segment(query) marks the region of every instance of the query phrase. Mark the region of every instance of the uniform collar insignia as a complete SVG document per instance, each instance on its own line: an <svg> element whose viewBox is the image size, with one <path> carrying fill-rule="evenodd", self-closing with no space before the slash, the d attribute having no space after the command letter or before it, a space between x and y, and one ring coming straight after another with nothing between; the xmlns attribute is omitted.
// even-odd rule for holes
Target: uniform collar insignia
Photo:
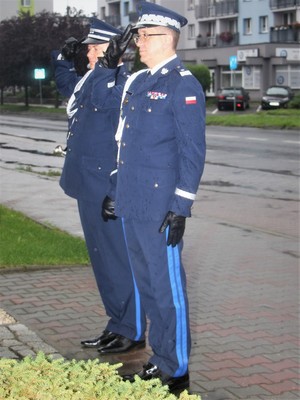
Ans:
<svg viewBox="0 0 300 400"><path fill-rule="evenodd" d="M161 73L163 75L167 74L169 71L167 68L162 68Z"/></svg>

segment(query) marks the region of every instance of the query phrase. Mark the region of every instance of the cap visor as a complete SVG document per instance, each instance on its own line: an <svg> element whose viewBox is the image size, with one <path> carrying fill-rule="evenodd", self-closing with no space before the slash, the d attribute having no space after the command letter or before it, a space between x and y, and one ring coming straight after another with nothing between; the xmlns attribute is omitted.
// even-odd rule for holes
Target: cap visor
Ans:
<svg viewBox="0 0 300 400"><path fill-rule="evenodd" d="M103 40L99 40L91 38L87 38L81 43L84 44L99 44L108 43L108 41Z"/></svg>
<svg viewBox="0 0 300 400"><path fill-rule="evenodd" d="M151 24L137 24L131 28L131 32L133 33L137 33L138 29L147 28L149 28L158 26L160 25L155 24L157 25Z"/></svg>

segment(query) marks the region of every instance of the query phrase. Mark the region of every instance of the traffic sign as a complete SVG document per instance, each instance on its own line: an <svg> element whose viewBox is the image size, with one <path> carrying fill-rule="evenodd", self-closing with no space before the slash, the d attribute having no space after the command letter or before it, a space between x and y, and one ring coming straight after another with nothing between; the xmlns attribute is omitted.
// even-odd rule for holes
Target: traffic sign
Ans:
<svg viewBox="0 0 300 400"><path fill-rule="evenodd" d="M37 68L35 69L34 70L34 78L37 79L45 79L45 69L43 68Z"/></svg>
<svg viewBox="0 0 300 400"><path fill-rule="evenodd" d="M229 61L229 65L231 70L233 70L237 69L237 64L238 64L237 60L237 56L230 56Z"/></svg>

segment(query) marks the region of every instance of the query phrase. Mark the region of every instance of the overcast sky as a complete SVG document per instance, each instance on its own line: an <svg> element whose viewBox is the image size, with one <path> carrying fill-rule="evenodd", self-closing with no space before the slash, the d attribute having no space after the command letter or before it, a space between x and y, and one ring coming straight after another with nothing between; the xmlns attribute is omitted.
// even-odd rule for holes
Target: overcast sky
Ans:
<svg viewBox="0 0 300 400"><path fill-rule="evenodd" d="M54 0L53 5L54 3L54 12L61 13L59 14L65 15L67 6L73 7L77 9L78 10L83 10L85 15L90 16L92 12L97 12L97 0Z"/></svg>

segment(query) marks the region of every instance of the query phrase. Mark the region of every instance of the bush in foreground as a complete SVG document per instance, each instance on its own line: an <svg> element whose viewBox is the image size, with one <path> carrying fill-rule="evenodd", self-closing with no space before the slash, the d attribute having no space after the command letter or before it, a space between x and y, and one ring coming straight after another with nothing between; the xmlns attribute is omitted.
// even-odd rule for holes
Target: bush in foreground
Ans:
<svg viewBox="0 0 300 400"><path fill-rule="evenodd" d="M27 357L20 361L8 359L0 359L0 399L19 400L136 400L174 400L178 398L174 395L170 394L166 386L162 386L159 380L144 381L139 378L133 383L123 381L117 370L122 364L111 365L107 363L100 363L99 360L77 361L76 360L68 361L63 359L53 360L40 352L35 358ZM180 394L179 400L201 400L199 396L195 395L189 395L186 391Z"/></svg>

